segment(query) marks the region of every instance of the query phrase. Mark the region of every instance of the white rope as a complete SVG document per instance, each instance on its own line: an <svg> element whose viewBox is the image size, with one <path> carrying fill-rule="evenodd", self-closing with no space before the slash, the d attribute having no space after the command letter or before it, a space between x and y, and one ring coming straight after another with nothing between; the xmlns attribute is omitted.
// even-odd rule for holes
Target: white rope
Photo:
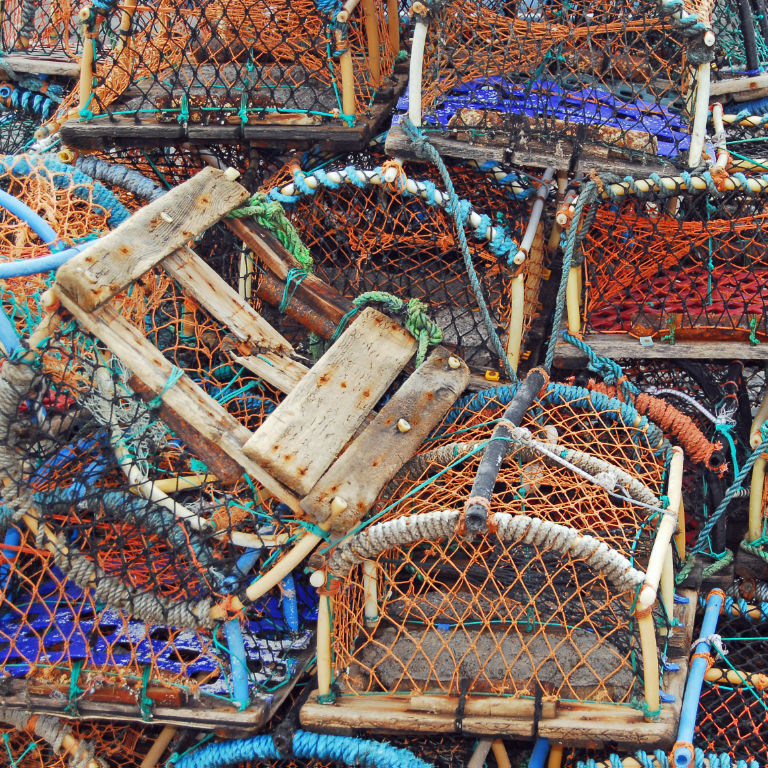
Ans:
<svg viewBox="0 0 768 768"><path fill-rule="evenodd" d="M671 388L659 388L651 386L646 388L645 392L652 395L671 395L680 398L695 408L711 422L716 425L726 424L731 425L735 423L734 416L736 408L730 409L723 408L721 412L717 415L713 414L697 401L696 399L685 393Z"/></svg>
<svg viewBox="0 0 768 768"><path fill-rule="evenodd" d="M569 527L521 514L495 513L492 518L499 539L503 541L518 540L523 544L531 544L540 549L552 549L562 554L583 561L585 565L602 574L621 591L638 589L644 581L645 574L634 567L628 559L594 536L580 533ZM442 510L401 517L373 525L341 543L328 558L328 570L336 576L346 577L354 567L398 546L407 546L423 540L438 541L454 536L462 513L457 510Z"/></svg>

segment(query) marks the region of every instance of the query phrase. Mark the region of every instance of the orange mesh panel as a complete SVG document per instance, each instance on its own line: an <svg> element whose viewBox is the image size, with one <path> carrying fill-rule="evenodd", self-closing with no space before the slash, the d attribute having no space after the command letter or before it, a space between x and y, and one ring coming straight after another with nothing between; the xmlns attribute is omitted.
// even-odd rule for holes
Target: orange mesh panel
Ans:
<svg viewBox="0 0 768 768"><path fill-rule="evenodd" d="M399 169L397 178L392 184L343 184L336 188L321 186L312 196L300 194L295 203L284 202L287 214L314 259L314 273L351 300L370 291L386 291L403 299L418 298L427 303L429 316L444 330L443 343L463 356L472 367L498 368L498 357L492 345L457 242L453 220L444 209L398 188L404 177ZM504 226L508 237L519 244L530 215L530 200L514 198L491 176L465 166L451 164L450 171L458 195L471 203L478 214L488 216L491 224ZM467 239L474 266L497 333L505 346L509 335L512 280L517 268L505 255L497 255L487 240L474 237L467 227ZM524 264L528 297L539 289L543 268L543 249L538 248ZM293 180L295 167L288 166L270 181L269 187L277 191ZM417 176L423 169L406 170L411 178L435 185L434 176ZM530 301L523 329L529 329L536 306ZM355 165L359 169L374 169L383 158L374 154L371 165Z"/></svg>
<svg viewBox="0 0 768 768"><path fill-rule="evenodd" d="M352 12L342 42L329 29L329 20L312 0L267 2L263 0L242 0L232 3L209 0L193 8L172 0L163 0L156 4L139 4L131 16L131 30L124 45L99 29L96 35L95 88L87 109L94 115L131 114L139 121L220 125L262 120L281 112L289 122L292 116L306 115L312 123L319 123L319 116L340 117L342 82L338 54L349 49L352 55L355 114L364 114L371 106L375 91L393 71L394 62L382 7L378 3L373 21L379 44L367 36L361 7ZM370 71L369 44L377 51L381 73L377 80ZM76 92L66 102L70 109L78 104Z"/></svg>
<svg viewBox="0 0 768 768"><path fill-rule="evenodd" d="M552 141L564 141L563 151L579 154L585 147L603 157L608 145L630 163L644 155L658 162L657 154L673 160L688 148L688 123L668 108L675 100L685 96L690 84L686 38L670 18L662 18L657 2L630 3L590 2L574 4L467 0L455 0L432 11L427 38L422 79L424 124L427 130L453 130L452 135L465 140L479 137L496 144L500 137L515 150L544 154L553 152ZM711 9L703 2L694 8L703 24L708 24Z"/></svg>
<svg viewBox="0 0 768 768"><path fill-rule="evenodd" d="M702 196L690 198L676 217L647 206L645 202L631 201L617 209L610 205L601 206L582 244L586 273L586 293L584 319L588 329L603 333L628 333L636 337L673 338L722 338L735 339L762 338L766 336L765 316L767 251L763 232L766 219L764 204L757 199L744 200L730 194L715 203Z"/></svg>
<svg viewBox="0 0 768 768"><path fill-rule="evenodd" d="M398 692L484 693L629 703L640 694L642 672L632 610L635 589L619 588L580 556L564 554L553 538L535 543L531 533L517 533L506 538L493 530L470 541L458 532L430 536L406 546L389 546L372 558L377 573L378 620L365 616L365 598L370 587L360 566L343 578L333 599L334 671L343 693ZM595 537L642 569L647 561L659 516L636 504L621 501L573 471L539 455L531 455L513 443L495 484L490 510L542 519ZM382 494L377 510L381 520L403 519L408 525L418 515L462 508L470 493L478 462L477 452L503 412L504 390L489 390L457 404L435 436ZM619 403L595 396L591 406L586 391L554 384L547 398L535 404L523 424L560 454L567 449L579 449L631 473L657 496L662 492L665 464L663 444L648 440L647 428Z"/></svg>

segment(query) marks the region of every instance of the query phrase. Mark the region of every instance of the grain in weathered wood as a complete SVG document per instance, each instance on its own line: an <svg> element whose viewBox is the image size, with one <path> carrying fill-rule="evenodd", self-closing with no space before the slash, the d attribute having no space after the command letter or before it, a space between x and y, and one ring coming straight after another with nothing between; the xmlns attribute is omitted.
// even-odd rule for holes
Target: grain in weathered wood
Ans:
<svg viewBox="0 0 768 768"><path fill-rule="evenodd" d="M570 170L575 144L563 139L550 145L528 139L513 147L508 140L497 139L495 143L481 136L475 136L474 142L459 141L447 131L443 134L431 133L428 139L441 155L485 162L489 160L544 168L553 167L557 170ZM588 172L593 169L625 175L647 174L653 172L667 172L674 170L673 166L656 162L632 162L590 154L589 149L584 149L578 155L573 172ZM413 144L399 125L393 125L386 136L385 151L391 156L414 157Z"/></svg>
<svg viewBox="0 0 768 768"><path fill-rule="evenodd" d="M656 343L646 346L640 343L638 339L625 334L585 334L584 341L599 355L615 359L698 359L721 360L761 360L766 358L765 344L754 345L744 341L678 341L674 344ZM555 351L555 361L558 366L569 367L577 366L581 367L586 360L586 356L576 347L565 341L559 341Z"/></svg>
<svg viewBox="0 0 768 768"><path fill-rule="evenodd" d="M768 87L768 74L762 74L757 76L727 79L712 82L710 85L710 96L727 95L743 92L748 92L752 93Z"/></svg>
<svg viewBox="0 0 768 768"><path fill-rule="evenodd" d="M261 484L274 496L295 511L300 512L297 497L243 453L242 446L251 436L250 431L233 417L219 404L184 374L169 386L177 372L173 365L136 329L119 316L111 306L106 305L92 312L85 312L55 285L53 289L64 307L71 313L82 327L104 342L129 370L137 376L176 413L185 418L191 431L201 435L207 442L216 444L248 473L254 481ZM189 448L195 452L196 447L193 443Z"/></svg>
<svg viewBox="0 0 768 768"><path fill-rule="evenodd" d="M246 244L260 263L279 280L285 281L290 269L299 266L292 254L273 236L249 219L228 219L223 223ZM303 302L336 325L351 307L351 302L340 294L332 287L314 275L308 274L295 288L295 297Z"/></svg>
<svg viewBox="0 0 768 768"><path fill-rule="evenodd" d="M115 229L75 256L57 270L56 284L83 309L90 310L100 306L125 288L164 258L215 223L229 212L249 199L249 192L238 183L227 178L225 172L208 167L190 179L141 209Z"/></svg>
<svg viewBox="0 0 768 768"><path fill-rule="evenodd" d="M302 496L307 494L334 460L416 350L416 340L398 324L373 308L366 308L269 416L244 446L244 452L284 484Z"/></svg>
<svg viewBox="0 0 768 768"><path fill-rule="evenodd" d="M78 77L80 73L80 65L78 61L67 59L59 59L52 57L21 54L3 54L3 61L4 69L21 72L69 77Z"/></svg>
<svg viewBox="0 0 768 768"><path fill-rule="evenodd" d="M158 415L167 425L175 435L194 448L198 456L204 463L207 468L224 487L234 485L243 473L239 464L229 457L216 443L212 442L189 425L187 419L179 414L166 403L162 401L158 407ZM135 373L128 378L128 386L146 402L150 402L156 397L157 393L145 384Z"/></svg>
<svg viewBox="0 0 768 768"><path fill-rule="evenodd" d="M255 351L270 351L289 355L293 351L291 344L247 303L208 265L189 247L183 246L163 259L162 266L182 287L185 293L228 328L239 341L246 343Z"/></svg>
<svg viewBox="0 0 768 768"><path fill-rule="evenodd" d="M332 531L341 532L349 530L372 506L381 491L417 450L432 429L442 418L466 387L469 380L469 370L465 363L454 357L443 347L438 347L422 365L413 373L385 405L372 421L333 464L301 502L301 507L318 522L325 522L331 516L331 501L338 496L347 503L347 508L332 520ZM399 431L398 422L402 419L411 427L406 431ZM452 368L448 361L452 358L456 367Z"/></svg>
<svg viewBox="0 0 768 768"><path fill-rule="evenodd" d="M257 355L242 356L232 353L231 356L233 360L280 390L285 393L290 393L309 370L306 366L296 361L274 353L265 353Z"/></svg>

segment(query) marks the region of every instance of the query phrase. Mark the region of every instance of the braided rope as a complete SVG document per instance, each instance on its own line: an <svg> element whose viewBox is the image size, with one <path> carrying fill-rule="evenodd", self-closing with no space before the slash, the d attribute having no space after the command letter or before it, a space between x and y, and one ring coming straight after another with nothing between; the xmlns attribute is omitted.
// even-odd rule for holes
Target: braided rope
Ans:
<svg viewBox="0 0 768 768"><path fill-rule="evenodd" d="M585 565L602 574L621 592L638 589L645 581L645 574L634 567L629 560L595 537L588 534L582 534L568 527L523 514L495 513L492 518L499 540L521 539L523 544L532 544L544 549L552 549L562 554L584 561ZM372 525L339 544L328 558L328 571L338 577L346 577L355 566L397 546L407 546L423 540L432 541L453 537L463 513L458 510L442 510L406 516Z"/></svg>

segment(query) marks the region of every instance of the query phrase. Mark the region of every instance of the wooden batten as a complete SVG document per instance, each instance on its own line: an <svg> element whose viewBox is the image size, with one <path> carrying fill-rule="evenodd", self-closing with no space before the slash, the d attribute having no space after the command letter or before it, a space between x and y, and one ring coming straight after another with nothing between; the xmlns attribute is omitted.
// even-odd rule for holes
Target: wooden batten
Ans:
<svg viewBox="0 0 768 768"><path fill-rule="evenodd" d="M438 347L430 356L406 381L370 423L320 479L301 503L302 508L318 522L324 522L331 517L331 503L336 496L347 502L342 512L331 521L332 531L348 531L372 506L381 491L417 450L432 429L446 413L466 387L469 380L469 371L466 365L443 347Z"/></svg>
<svg viewBox="0 0 768 768"><path fill-rule="evenodd" d="M265 353L257 355L242 356L232 353L231 357L233 361L247 369L285 393L291 392L309 369L301 363L274 353Z"/></svg>
<svg viewBox="0 0 768 768"><path fill-rule="evenodd" d="M186 423L188 439L197 433L202 439L198 442L192 442L189 447L204 460L208 446L212 443L232 459L257 482L263 485L269 492L296 512L300 512L297 497L243 453L242 446L251 436L251 432L228 413L223 407L200 388L185 374L177 377L178 371L137 329L128 323L108 304L92 312L85 312L56 285L53 290L64 307L74 316L80 326L101 340L145 386L148 390L161 397L162 403Z"/></svg>
<svg viewBox="0 0 768 768"><path fill-rule="evenodd" d="M415 339L397 323L374 309L367 307L270 415L244 446L244 453L282 483L303 497L309 492L332 463L417 349Z"/></svg>
<svg viewBox="0 0 768 768"><path fill-rule="evenodd" d="M228 172L206 167L193 177L140 210L112 231L59 267L56 277L56 286L84 310L96 309L121 291L166 257L211 226L228 213L249 199L248 190L229 178Z"/></svg>

